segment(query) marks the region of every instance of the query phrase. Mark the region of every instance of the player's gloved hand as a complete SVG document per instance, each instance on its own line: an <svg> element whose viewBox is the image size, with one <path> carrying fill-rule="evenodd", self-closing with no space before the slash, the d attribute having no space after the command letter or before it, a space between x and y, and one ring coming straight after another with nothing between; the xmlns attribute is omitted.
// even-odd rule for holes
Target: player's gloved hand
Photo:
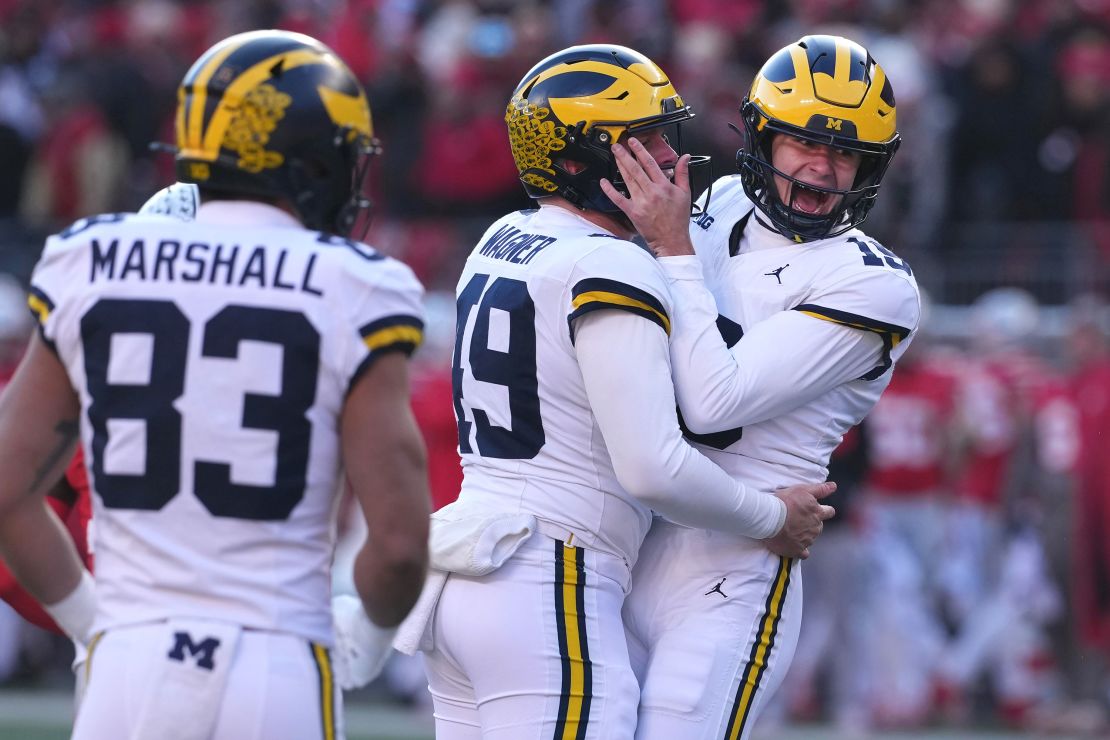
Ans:
<svg viewBox="0 0 1110 740"><path fill-rule="evenodd" d="M391 652L393 639L397 629L379 627L369 619L359 598L349 595L335 595L332 601L333 621L336 643L333 664L336 682L345 690L360 688L368 684L380 674Z"/></svg>
<svg viewBox="0 0 1110 740"><path fill-rule="evenodd" d="M817 538L823 529L823 522L835 515L835 508L823 504L819 501L836 490L836 484L831 482L816 484L802 484L780 489L773 494L783 500L787 508L786 520L778 534L764 541L769 551L784 557L805 559L809 557L809 547Z"/></svg>

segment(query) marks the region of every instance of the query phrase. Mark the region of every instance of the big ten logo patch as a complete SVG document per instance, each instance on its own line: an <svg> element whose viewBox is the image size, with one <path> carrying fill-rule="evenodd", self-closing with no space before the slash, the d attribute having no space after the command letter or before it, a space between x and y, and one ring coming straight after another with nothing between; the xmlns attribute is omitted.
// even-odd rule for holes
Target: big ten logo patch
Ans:
<svg viewBox="0 0 1110 740"><path fill-rule="evenodd" d="M715 219L706 212L700 212L697 216L693 217L694 223L704 230L708 230L713 223Z"/></svg>
<svg viewBox="0 0 1110 740"><path fill-rule="evenodd" d="M172 660L184 663L188 657L193 658L198 667L211 671L215 666L214 655L220 644L219 640L213 637L208 637L196 643L188 632L174 632L174 644L167 657Z"/></svg>

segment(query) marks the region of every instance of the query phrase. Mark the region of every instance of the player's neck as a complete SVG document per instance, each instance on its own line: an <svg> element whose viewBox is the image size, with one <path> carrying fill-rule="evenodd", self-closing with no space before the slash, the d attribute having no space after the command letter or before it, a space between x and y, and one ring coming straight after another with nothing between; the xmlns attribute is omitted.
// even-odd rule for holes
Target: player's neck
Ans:
<svg viewBox="0 0 1110 740"><path fill-rule="evenodd" d="M561 196L552 196L540 200L541 205L558 207L564 209L622 239L631 240L635 233L631 225L616 216L598 211L579 209Z"/></svg>

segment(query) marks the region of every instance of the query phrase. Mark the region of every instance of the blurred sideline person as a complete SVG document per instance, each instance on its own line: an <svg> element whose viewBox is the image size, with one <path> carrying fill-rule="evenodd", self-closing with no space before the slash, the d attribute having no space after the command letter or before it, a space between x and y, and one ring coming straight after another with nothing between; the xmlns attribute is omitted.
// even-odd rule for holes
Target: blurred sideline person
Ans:
<svg viewBox="0 0 1110 740"><path fill-rule="evenodd" d="M0 461L6 473L0 492L0 551L17 577L70 637L89 647L87 690L76 720L73 737L207 737L329 738L341 736L341 705L328 654L333 638L328 598L340 464L363 508L372 538L355 563L355 582L370 620L384 629L400 623L417 598L427 559L427 496L423 448L408 407L407 356L421 340L420 285L406 267L345 236L365 202L360 193L369 157L377 151L365 94L344 64L325 45L300 34L263 30L229 37L205 53L187 73L179 93L176 158L179 180L197 183L202 202L191 224L167 216L116 214L86 218L49 240L33 276L30 303L41 327L0 406ZM95 585L40 496L58 479L79 435L87 452L94 511Z"/></svg>
<svg viewBox="0 0 1110 740"><path fill-rule="evenodd" d="M1062 598L1051 577L1043 543L1046 514L1072 498L1070 476L1078 451L1078 419L1064 380L1032 351L1041 312L1034 296L1019 288L1007 287L987 291L971 305L971 323L977 346L962 375L961 404L969 445L958 487L958 498L946 528L945 566L949 573L947 587L955 631L938 664L937 685L941 708L954 721L967 716L973 707L969 697L983 677L988 679L1000 720L1013 727L1033 727L1056 697L1059 677L1047 630L1061 614Z"/></svg>
<svg viewBox="0 0 1110 740"><path fill-rule="evenodd" d="M864 47L835 36L808 36L776 52L759 71L741 109L747 136L737 156L740 173L715 182L704 211L691 221L685 177L668 178L638 142L613 147L630 199L603 181L603 190L630 218L663 265L673 299L671 354L679 409L699 448L733 476L767 492L789 484L826 480L828 459L846 431L866 416L890 380L893 366L910 342L921 310L911 267L856 228L865 219L898 143L892 83ZM658 518L644 542L625 612L633 664L642 683L638 739L748 738L755 718L781 682L796 648L802 605L799 558L776 553L752 538L687 528Z"/></svg>
<svg viewBox="0 0 1110 740"><path fill-rule="evenodd" d="M635 231L599 188L599 179L614 175L611 145L637 138L664 169L687 175L689 156L679 156L667 141L692 114L658 65L637 52L613 44L572 47L544 59L522 78L506 109L511 148L525 189L540 207L510 214L493 224L469 256L458 284L456 338L453 361L454 395L464 476L460 498L434 515L431 540L433 577L395 645L404 652L424 650L439 740L517 740L523 737L630 738L635 729L639 691L628 656L620 614L639 548L655 508L694 526L730 528L798 554L813 540L825 510L816 497L832 490L831 484L796 486L773 497L747 488L684 443L679 430L667 347L674 305L656 260L630 240Z"/></svg>
<svg viewBox="0 0 1110 740"><path fill-rule="evenodd" d="M950 579L950 515L964 434L957 403L959 372L951 366L954 359L934 354L925 311L913 344L901 358L889 386L864 423L871 447L863 504L865 541L872 568L864 584L864 620L870 638L857 660L872 683L871 717L879 727L918 726L927 716L932 698L934 673L947 636L942 609L951 612L945 585Z"/></svg>

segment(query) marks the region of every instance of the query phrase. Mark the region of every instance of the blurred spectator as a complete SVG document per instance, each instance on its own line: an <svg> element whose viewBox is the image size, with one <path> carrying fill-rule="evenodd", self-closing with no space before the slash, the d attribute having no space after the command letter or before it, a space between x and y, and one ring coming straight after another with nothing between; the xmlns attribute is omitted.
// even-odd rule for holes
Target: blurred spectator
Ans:
<svg viewBox="0 0 1110 740"><path fill-rule="evenodd" d="M1110 259L1110 126L1110 33L1099 27L1085 27L1067 40L1053 62L1059 83L1058 104L1053 107L1048 132L1039 147L1038 154L1041 165L1048 174L1044 195L1054 209L1049 215L1059 218L1072 218L1087 223L1101 247L1106 258Z"/></svg>
<svg viewBox="0 0 1110 740"><path fill-rule="evenodd" d="M932 357L927 334L916 338L902 359L880 401L865 422L871 464L865 479L864 517L868 559L871 565L866 594L867 642L862 663L872 685L869 709L876 724L886 727L916 726L927 718L933 703L933 672L945 641L943 573L946 561L946 524L951 505L953 465L957 459L962 432L958 415L956 377L949 360L939 361ZM928 312L921 322L926 332Z"/></svg>
<svg viewBox="0 0 1110 740"><path fill-rule="evenodd" d="M937 249L941 217L946 205L946 188L949 162L935 154L946 146L952 122L952 112L950 102L941 94L935 72L917 44L912 27L915 17L911 5L905 0L887 0L881 3L871 19L874 24L867 47L889 75L897 104L898 126L902 141L893 166L883 182L883 194L868 217L869 231L910 259L922 251Z"/></svg>
<svg viewBox="0 0 1110 740"><path fill-rule="evenodd" d="M1033 193L1036 180L1037 112L1027 90L1028 69L1020 49L1011 38L993 35L974 48L968 61L954 71L952 87L956 110L950 152L952 217L961 221L996 221L1028 218L1040 212Z"/></svg>
<svg viewBox="0 0 1110 740"><path fill-rule="evenodd" d="M11 9L0 25L0 174L0 220L16 216L26 169L32 149L44 126L43 114L32 86L30 69L38 52L43 20L27 10Z"/></svg>
<svg viewBox="0 0 1110 740"><path fill-rule="evenodd" d="M1080 443L1074 547L1075 567L1074 600L1081 636L1086 644L1100 651L1110 660L1110 457L1107 453L1107 442L1110 435L1110 352L1105 327L1098 323L1099 315L1079 316L1069 336L1068 348L1073 367L1072 386L1079 415Z"/></svg>
<svg viewBox="0 0 1110 740"><path fill-rule="evenodd" d="M485 213L491 215L514 207L521 199L521 188L506 137L504 119L504 104L512 86L492 84L482 77L482 66L473 59L461 62L443 83L432 86L429 109L413 168L409 172L410 186L421 199L426 215L475 215Z"/></svg>
<svg viewBox="0 0 1110 740"><path fill-rule="evenodd" d="M91 102L85 79L79 70L69 69L61 76L44 96L45 108L49 113L47 131L38 143L30 164L20 207L21 215L32 223L57 227L73 221L81 216L117 210L128 163L127 145L112 131L103 112Z"/></svg>
<svg viewBox="0 0 1110 740"><path fill-rule="evenodd" d="M1041 536L1041 496L1047 492L1037 464L1047 462L1065 471L1070 464L1068 433L1050 443L1065 448L1038 445L1036 420L1047 414L1049 432L1057 432L1054 401L1066 402L1046 365L1033 353L1032 339L1039 321L1039 307L1030 294L1015 288L999 288L982 295L972 307L973 352L961 390L961 408L970 443L957 489L959 502L949 522L950 544L947 561L955 636L940 658L939 676L947 698L972 696L980 679L987 679L997 706L998 719L1023 728L1036 710L1058 699L1058 674L1047 631L1060 614L1060 592L1052 580ZM1063 421L1067 424L1069 408L1065 405Z"/></svg>

